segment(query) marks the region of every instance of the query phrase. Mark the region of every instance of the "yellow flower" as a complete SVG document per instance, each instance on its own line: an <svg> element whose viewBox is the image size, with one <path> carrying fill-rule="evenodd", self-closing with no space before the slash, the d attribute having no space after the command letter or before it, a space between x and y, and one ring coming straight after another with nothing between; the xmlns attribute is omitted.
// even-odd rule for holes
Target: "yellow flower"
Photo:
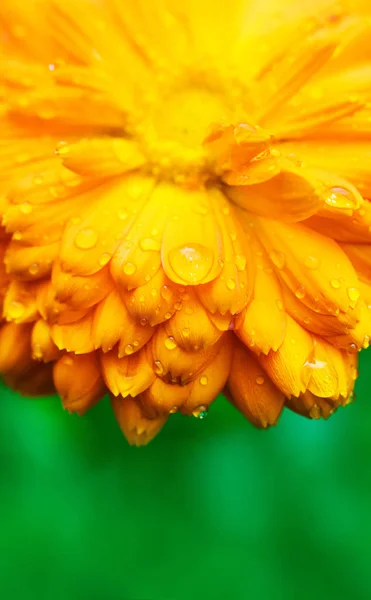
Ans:
<svg viewBox="0 0 371 600"><path fill-rule="evenodd" d="M67 410L83 414L109 390L115 415L130 444L148 443L174 411L202 417L222 389L243 414L259 428L275 424L284 406L312 418L326 417L351 400L359 349L368 346L371 329L371 145L371 78L370 23L365 2L270 0L150 0L2 0L0 9L2 49L0 71L1 292L4 318L0 330L0 370L6 382L28 395L58 391Z"/></svg>

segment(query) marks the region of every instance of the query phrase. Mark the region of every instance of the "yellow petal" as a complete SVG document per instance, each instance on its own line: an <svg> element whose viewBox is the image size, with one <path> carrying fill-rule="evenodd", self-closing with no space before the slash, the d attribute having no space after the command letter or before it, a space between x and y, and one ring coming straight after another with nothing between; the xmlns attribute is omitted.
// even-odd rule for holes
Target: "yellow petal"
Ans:
<svg viewBox="0 0 371 600"><path fill-rule="evenodd" d="M167 276L176 283L194 285L211 281L221 272L220 261L223 257L218 224L213 213L214 191L203 190L197 191L184 189L170 185L161 187L161 196L165 206L171 205L171 210L164 230L161 253L163 267Z"/></svg>
<svg viewBox="0 0 371 600"><path fill-rule="evenodd" d="M185 403L190 393L191 385L180 385L176 383L166 382L158 376L155 381L142 393L138 396L138 400L145 414L152 418L157 418L160 416L167 417L171 414L177 412Z"/></svg>
<svg viewBox="0 0 371 600"><path fill-rule="evenodd" d="M76 354L83 354L92 352L95 349L92 337L93 315L91 311L87 315L78 321L67 324L53 324L51 330L51 334L53 341L59 350L65 350L68 352L73 352Z"/></svg>

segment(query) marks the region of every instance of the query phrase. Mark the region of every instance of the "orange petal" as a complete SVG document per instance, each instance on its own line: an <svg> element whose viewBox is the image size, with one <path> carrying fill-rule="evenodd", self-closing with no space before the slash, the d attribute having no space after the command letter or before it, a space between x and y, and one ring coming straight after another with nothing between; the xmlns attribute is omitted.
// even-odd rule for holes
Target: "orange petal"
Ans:
<svg viewBox="0 0 371 600"><path fill-rule="evenodd" d="M253 291L255 274L254 263L251 255L249 235L243 230L239 221L240 211L234 211L223 194L215 190L213 194L214 200L214 210L219 227L224 254L223 260L220 264L222 274L209 283L198 287L197 292L202 303L210 313L219 312L222 316L229 312L233 315L243 310L251 297Z"/></svg>
<svg viewBox="0 0 371 600"><path fill-rule="evenodd" d="M156 377L155 381L137 398L145 414L153 418L157 418L159 415L168 417L169 415L178 411L185 403L190 393L191 384L185 385L179 385L175 383L170 383L163 381L160 377Z"/></svg>
<svg viewBox="0 0 371 600"><path fill-rule="evenodd" d="M52 284L56 298L60 303L67 304L70 308L79 310L93 307L105 298L113 288L113 282L110 276L109 270L107 267L94 274L87 277L78 276L62 271L58 263L53 266L52 279Z"/></svg>
<svg viewBox="0 0 371 600"><path fill-rule="evenodd" d="M14 240L12 240L8 246L5 259L8 273L19 279L26 281L31 281L43 278L50 275L53 263L58 256L59 242L50 245L34 246L28 246Z"/></svg>
<svg viewBox="0 0 371 600"><path fill-rule="evenodd" d="M25 323L35 321L38 315L36 297L37 299L37 294L38 284L25 283L14 280L10 283L5 295L4 300L3 315L7 321L12 321L16 323Z"/></svg>
<svg viewBox="0 0 371 600"><path fill-rule="evenodd" d="M250 185L247 176L246 185L226 187L226 193L231 200L243 209L266 217L288 222L297 222L306 219L317 212L323 204L323 200L310 176L305 170L296 169L292 166L282 171L263 183Z"/></svg>
<svg viewBox="0 0 371 600"><path fill-rule="evenodd" d="M314 230L322 234L340 242L357 244L364 243L370 244L371 240L371 202L364 202L361 208L353 212L352 218L344 215L340 215L335 218L326 218L319 216L314 216L307 220L305 224Z"/></svg>
<svg viewBox="0 0 371 600"><path fill-rule="evenodd" d="M120 290L121 296L124 300L128 311L132 317L145 325L147 320L152 327L171 318L176 311L181 306L182 298L185 288L177 286L167 278L162 268L160 268L152 279L143 285L133 290L127 291Z"/></svg>
<svg viewBox="0 0 371 600"><path fill-rule="evenodd" d="M166 380L175 383L179 383L183 385L195 379L198 375L216 356L222 344L222 338L211 347L200 349L190 352L185 351L178 345L173 337L167 335L165 328L160 326L157 330L151 341L151 362L154 366L155 373Z"/></svg>
<svg viewBox="0 0 371 600"><path fill-rule="evenodd" d="M68 412L72 413L76 412L81 416L84 414L102 398L105 392L105 386L101 376L99 362L95 353L80 356L70 355L65 355L56 362L53 370L54 382L58 393L61 397L63 406Z"/></svg>
<svg viewBox="0 0 371 600"><path fill-rule="evenodd" d="M34 364L27 371L15 375L11 373L5 375L3 379L6 385L26 396L31 397L38 397L48 395L55 394L55 389L53 380L52 365Z"/></svg>
<svg viewBox="0 0 371 600"><path fill-rule="evenodd" d="M161 430L167 419L167 415L158 417L151 419L147 418L135 399L129 396L125 398L111 396L111 403L113 411L121 429L130 445L142 446L148 444Z"/></svg>
<svg viewBox="0 0 371 600"><path fill-rule="evenodd" d="M337 349L319 338L314 338L314 356L306 365L311 371L311 377L308 386L308 390L316 396L323 398L331 398L336 399L340 396L347 396L347 377L343 354Z"/></svg>
<svg viewBox="0 0 371 600"><path fill-rule="evenodd" d="M371 284L371 245L361 244L341 244L342 248L352 263L361 281Z"/></svg>
<svg viewBox="0 0 371 600"><path fill-rule="evenodd" d="M325 313L329 311L335 312L337 309L344 312L356 306L359 296L357 276L348 258L338 245L334 241L299 224L293 226L270 220L258 218L257 223L258 234L268 251L272 262L276 266L276 271L293 293L298 293L299 287L302 302L314 310Z"/></svg>
<svg viewBox="0 0 371 600"><path fill-rule="evenodd" d="M337 410L337 405L326 398L319 397L307 390L305 393L301 394L298 398L292 397L286 401L286 404L289 409L303 416L317 420L321 418L326 420Z"/></svg>
<svg viewBox="0 0 371 600"><path fill-rule="evenodd" d="M31 342L32 350L32 358L37 361L50 362L56 361L60 356L60 352L54 343L51 336L51 329L49 324L41 318L33 325Z"/></svg>
<svg viewBox="0 0 371 600"><path fill-rule="evenodd" d="M107 352L111 350L116 343L120 341L120 347L119 352L120 356L128 355L137 351L149 340L153 333L151 326L147 323L142 324L131 317L117 291L113 291L97 306L94 313L92 333L93 342L95 348L102 348L103 352Z"/></svg>
<svg viewBox="0 0 371 600"><path fill-rule="evenodd" d="M17 376L29 370L33 363L31 357L31 336L32 324L24 324L18 325L14 323L6 323L0 327L0 372L2 375L9 374L13 376Z"/></svg>
<svg viewBox="0 0 371 600"><path fill-rule="evenodd" d="M267 354L271 350L276 351L282 343L285 335L286 327L286 314L284 308L281 287L263 250L256 240L253 240L252 247L255 252L254 258L256 266L256 272L254 292L253 298L241 316L237 318L235 330L240 339L254 352Z"/></svg>
<svg viewBox="0 0 371 600"><path fill-rule="evenodd" d="M83 354L92 352L95 348L92 336L93 317L93 313L89 312L87 315L78 321L67 324L55 324L51 326L51 333L52 339L59 350L64 350L78 354Z"/></svg>
<svg viewBox="0 0 371 600"><path fill-rule="evenodd" d="M288 315L287 320L287 327L285 339L280 347L276 352L272 351L267 355L259 355L259 361L262 366L275 385L288 397L292 395L297 396L306 390L310 377L310 370L304 365L313 358L313 342L311 336L290 317Z"/></svg>
<svg viewBox="0 0 371 600"><path fill-rule="evenodd" d="M261 427L265 428L276 423L282 410L284 403L284 396L266 375L255 357L241 343L236 343L233 356L231 371L228 380L228 388L231 395L233 403L251 423L257 427Z"/></svg>
<svg viewBox="0 0 371 600"><path fill-rule="evenodd" d="M180 303L174 315L165 324L165 329L168 336L173 338L178 346L187 351L191 351L213 345L220 337L222 333L210 320L207 312L199 301L197 295L189 286L184 294L182 294Z"/></svg>
<svg viewBox="0 0 371 600"><path fill-rule="evenodd" d="M156 377L150 364L147 357L147 351L144 349L130 356L119 358L115 350L101 356L101 361L103 376L107 386L115 397L119 395L125 397L129 395L134 397L146 390L154 381Z"/></svg>
<svg viewBox="0 0 371 600"><path fill-rule="evenodd" d="M180 409L182 413L202 418L212 402L216 399L223 389L226 383L230 370L232 357L233 343L234 340L232 335L225 335L223 339L223 343L220 347L218 354L214 358L190 385L190 392L185 402Z"/></svg>

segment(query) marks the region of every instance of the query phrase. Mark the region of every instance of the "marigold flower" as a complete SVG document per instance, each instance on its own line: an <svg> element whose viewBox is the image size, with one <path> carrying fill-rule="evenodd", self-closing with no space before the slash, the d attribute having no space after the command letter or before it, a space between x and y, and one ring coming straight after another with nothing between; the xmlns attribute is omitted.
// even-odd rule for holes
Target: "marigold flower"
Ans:
<svg viewBox="0 0 371 600"><path fill-rule="evenodd" d="M214 0L99 0L1 0L0 175L1 186L0 283L3 318L0 329L0 372L7 383L25 394L59 393L66 410L82 414L109 392L117 420L130 443L147 444L174 412L203 417L220 391L258 428L275 424L284 406L310 418L327 417L352 399L359 350L368 346L371 333L371 110L370 23L365 2Z"/></svg>

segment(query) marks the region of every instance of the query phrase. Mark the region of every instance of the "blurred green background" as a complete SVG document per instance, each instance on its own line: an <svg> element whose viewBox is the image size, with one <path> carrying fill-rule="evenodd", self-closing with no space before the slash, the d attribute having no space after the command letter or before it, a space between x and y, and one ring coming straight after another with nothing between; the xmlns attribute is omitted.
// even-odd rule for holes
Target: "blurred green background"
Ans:
<svg viewBox="0 0 371 600"><path fill-rule="evenodd" d="M214 404L207 419L201 421L174 416L157 439L146 448L131 448L126 444L105 400L83 419L63 413L58 399L26 400L1 387L0 431L1 484L0 586L2 598L60 599L181 600L214 598L218 600L254 598L285 599L371 599L370 537L371 533L371 398L371 352L362 354L356 402L324 422L310 422L286 411L276 429L257 431L222 398Z"/></svg>

